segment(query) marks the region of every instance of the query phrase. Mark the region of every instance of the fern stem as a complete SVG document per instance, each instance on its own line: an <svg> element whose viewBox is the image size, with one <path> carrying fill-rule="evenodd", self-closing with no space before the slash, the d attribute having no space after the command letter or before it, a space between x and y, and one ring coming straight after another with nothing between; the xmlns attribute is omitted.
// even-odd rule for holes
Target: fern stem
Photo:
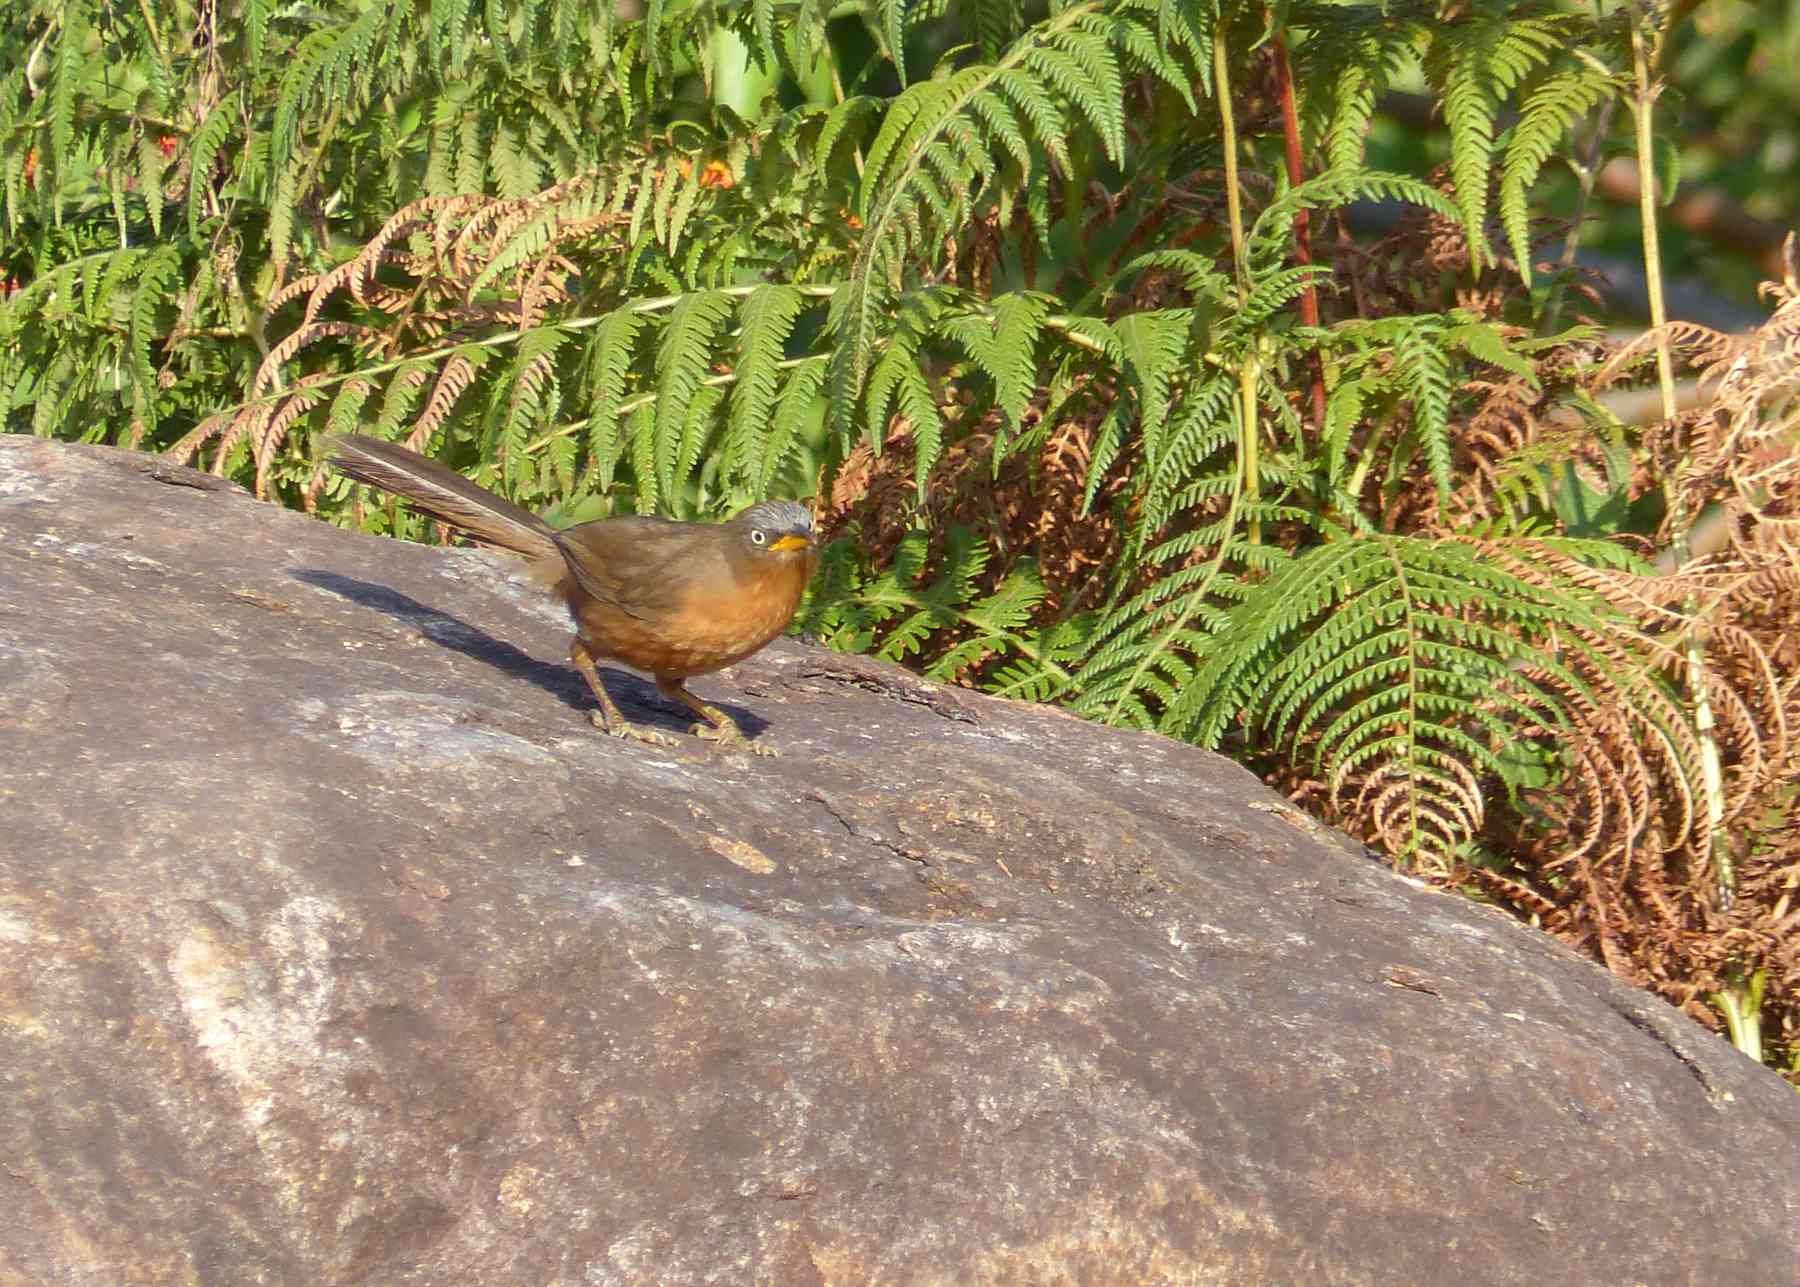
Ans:
<svg viewBox="0 0 1800 1287"><path fill-rule="evenodd" d="M1657 218L1657 190L1653 162L1653 106L1657 91L1652 87L1650 64L1639 6L1632 0L1627 0L1635 78L1634 102L1636 161L1639 174L1640 213L1651 325L1656 334L1656 353L1664 419L1672 419L1677 413L1672 362L1666 331L1667 318L1663 290Z"/></svg>
<svg viewBox="0 0 1800 1287"><path fill-rule="evenodd" d="M1289 52L1284 32L1278 31L1273 40L1275 59L1275 86L1282 113L1286 173L1291 187L1298 187L1304 180L1305 174L1301 139ZM1321 355L1316 347L1309 356L1310 394L1314 429L1322 432L1326 419L1326 396ZM1294 246L1293 258L1296 265L1305 266L1313 263L1309 210L1303 208L1296 212L1293 226ZM1298 298L1299 319L1304 326L1317 328L1321 322L1316 288L1309 281ZM1272 24L1274 15L1267 11Z"/></svg>
<svg viewBox="0 0 1800 1287"><path fill-rule="evenodd" d="M1246 302L1249 294L1237 151L1237 140L1226 58L1225 25L1222 20L1216 27L1212 44L1214 82L1221 122L1221 143L1225 173L1228 217L1233 257L1233 270L1240 305Z"/></svg>
<svg viewBox="0 0 1800 1287"><path fill-rule="evenodd" d="M593 423L594 417L590 416L553 427L523 447L524 454L536 453L553 440L584 430ZM612 410L614 417L622 417L657 400L659 393L653 390L619 401ZM785 371L813 362L827 362L830 356L830 352L779 361L775 369ZM698 387L723 387L735 383L739 377L734 371L706 377L698 381Z"/></svg>
<svg viewBox="0 0 1800 1287"><path fill-rule="evenodd" d="M1766 971L1759 970L1747 980L1737 977L1729 977L1729 985L1711 994L1710 998L1724 1017L1732 1045L1759 1062L1763 1060L1764 1049L1761 1026L1761 1006L1766 983Z"/></svg>
<svg viewBox="0 0 1800 1287"><path fill-rule="evenodd" d="M1406 641L1405 668L1406 704L1404 714L1405 764L1418 764L1419 686L1419 662L1418 641L1421 633L1415 617L1415 596L1407 579L1405 564L1390 544L1387 554L1394 569L1397 591L1395 597L1403 608L1403 637ZM1421 808L1418 773L1408 773L1407 778L1407 818L1409 827L1407 847L1399 857L1410 863L1424 850L1420 824Z"/></svg>
<svg viewBox="0 0 1800 1287"><path fill-rule="evenodd" d="M1244 356L1238 372L1242 425L1241 452L1243 489L1251 504L1245 537L1250 545L1260 544L1261 536L1260 517L1260 456L1259 427L1257 418L1259 365L1258 354L1253 350Z"/></svg>
<svg viewBox="0 0 1800 1287"><path fill-rule="evenodd" d="M1377 458L1377 446L1393 423L1391 419L1383 418L1377 420L1358 452L1358 462L1345 486L1346 495L1353 498L1360 498L1370 472Z"/></svg>
<svg viewBox="0 0 1800 1287"><path fill-rule="evenodd" d="M612 314L602 313L535 327L506 330L476 339L467 339L317 380L308 389L323 390L354 380L376 378L415 364L439 361L471 349L496 348L517 342L532 334L547 330L582 331L598 325ZM677 294L638 300L622 307L634 313L652 313L672 308L687 296ZM798 285L791 289L808 298L829 299L840 289L835 285ZM719 288L717 294L743 299L760 288L761 282L748 285ZM286 394L273 392L239 404L239 408L281 400Z"/></svg>
<svg viewBox="0 0 1800 1287"><path fill-rule="evenodd" d="M1237 152L1237 140L1226 57L1226 25L1222 19L1215 27L1212 48L1214 82L1221 122L1221 139L1226 177L1227 205L1237 294L1240 308L1250 297ZM1243 495L1248 499L1250 514L1247 526L1247 541L1252 545L1260 544L1259 443L1256 390L1257 376L1257 357L1253 350L1245 355L1238 374L1242 410L1240 432L1240 471ZM1229 542L1228 534L1220 549Z"/></svg>
<svg viewBox="0 0 1800 1287"><path fill-rule="evenodd" d="M1627 0L1634 74L1635 147L1647 289L1664 420L1672 420L1678 413L1663 291L1657 216L1657 190L1653 162L1653 110L1658 91L1652 80L1653 55L1647 41L1643 14L1635 0ZM1716 890L1721 907L1728 907L1735 896L1736 872L1724 826L1725 802L1721 756L1717 740L1715 718L1708 695L1704 628L1697 614L1697 604L1687 603L1690 622L1684 641L1686 678L1701 755L1702 782L1710 855L1713 859ZM1677 568L1684 568L1691 558L1690 530L1695 516L1688 513L1681 486L1688 462L1684 456L1668 483L1670 535Z"/></svg>

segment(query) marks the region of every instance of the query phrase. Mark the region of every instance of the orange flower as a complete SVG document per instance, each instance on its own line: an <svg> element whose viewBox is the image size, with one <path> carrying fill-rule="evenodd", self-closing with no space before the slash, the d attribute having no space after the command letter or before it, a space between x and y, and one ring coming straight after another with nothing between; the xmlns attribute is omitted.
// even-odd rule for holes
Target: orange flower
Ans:
<svg viewBox="0 0 1800 1287"><path fill-rule="evenodd" d="M729 189L735 186L735 179L730 168L724 161L714 160L707 163L702 172L699 182L701 187L714 187Z"/></svg>

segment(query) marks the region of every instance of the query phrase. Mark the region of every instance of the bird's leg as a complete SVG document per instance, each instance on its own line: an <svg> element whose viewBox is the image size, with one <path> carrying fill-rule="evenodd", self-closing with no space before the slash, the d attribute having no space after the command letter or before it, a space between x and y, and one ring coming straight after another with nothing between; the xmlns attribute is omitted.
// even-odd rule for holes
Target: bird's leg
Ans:
<svg viewBox="0 0 1800 1287"><path fill-rule="evenodd" d="M761 756L774 756L778 754L773 748L751 741L731 718L722 711L706 703L687 690L679 678L657 677L658 690L666 696L679 701L701 717L706 723L693 725L690 730L695 736L715 740L722 746L745 750Z"/></svg>
<svg viewBox="0 0 1800 1287"><path fill-rule="evenodd" d="M603 686L592 655L578 637L570 646L570 660L586 681L600 705L600 710L590 716L595 725L610 736L630 739L661 746L675 746L679 744L676 739L666 734L634 725L626 720Z"/></svg>

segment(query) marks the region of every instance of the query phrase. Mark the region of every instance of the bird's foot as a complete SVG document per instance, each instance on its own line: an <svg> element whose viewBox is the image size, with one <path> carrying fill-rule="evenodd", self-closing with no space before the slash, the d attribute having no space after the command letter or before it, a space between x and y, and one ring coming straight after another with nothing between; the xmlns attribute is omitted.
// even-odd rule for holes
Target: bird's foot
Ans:
<svg viewBox="0 0 1800 1287"><path fill-rule="evenodd" d="M655 746L674 748L680 745L679 740L671 735L630 723L622 719L609 721L601 711L590 712L590 720L596 728L610 736L632 740Z"/></svg>
<svg viewBox="0 0 1800 1287"><path fill-rule="evenodd" d="M774 748L748 738L734 722L727 719L721 724L696 723L688 730L696 737L717 742L722 749L741 750L762 757L776 757L780 754Z"/></svg>

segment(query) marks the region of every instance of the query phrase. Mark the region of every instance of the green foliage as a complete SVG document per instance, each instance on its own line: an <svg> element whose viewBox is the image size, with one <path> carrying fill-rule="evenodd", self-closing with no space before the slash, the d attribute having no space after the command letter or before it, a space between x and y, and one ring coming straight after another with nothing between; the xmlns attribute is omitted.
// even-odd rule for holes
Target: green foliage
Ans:
<svg viewBox="0 0 1800 1287"><path fill-rule="evenodd" d="M1260 14L1144 0L1086 0L1037 16L1008 3L970 6L971 46L945 46L959 16L878 5L850 32L807 5L652 6L640 24L556 0L515 13L449 0L415 11L351 0L311 13L251 6L226 38L235 78L222 82L199 52L210 35L128 17L98 32L89 0L16 18L10 38L55 52L9 83L4 156L44 155L34 183L9 185L6 219L29 246L30 285L0 310L9 414L48 434L130 418L133 439L251 475L257 488L341 513L349 492L316 472L312 436L358 423L432 449L520 499L573 517L626 508L699 516L726 512L772 489L799 493L900 433L917 498L979 425L993 472L1042 450L1057 422L1095 425L1079 499L1090 520L1117 524L1119 562L1088 613L1047 614L1043 576L954 524L942 545L909 534L882 568L836 553L815 597L813 628L842 644L926 659L937 672L1067 701L1094 715L1187 734L1214 635L1270 575L1305 576L1316 560L1292 557L1339 524L1369 536L1423 477L1443 512L1454 484L1458 391L1480 370L1531 371L1492 321L1431 312L1342 317L1322 332L1295 328L1292 310L1328 271L1291 262L1300 214L1387 199L1460 221L1479 270L1500 111L1524 94L1502 170L1500 215L1518 252L1532 181L1573 123L1614 86L1601 61L1615 36L1573 10L1476 7L1446 24L1419 6L1288 8L1302 109L1331 165L1294 187L1280 174L1253 216L1236 271L1210 201L1189 194L1220 162L1214 43L1245 52ZM1364 165L1360 137L1383 85L1423 74L1445 110L1455 191ZM1326 422L1308 427L1287 394L1309 359L1329 384ZM129 66L136 97L121 97L107 66ZM1113 192L1101 219L1083 213L1093 191ZM1272 527L1293 534L1275 547L1252 535Z"/></svg>
<svg viewBox="0 0 1800 1287"><path fill-rule="evenodd" d="M1046 590L1030 561L1018 563L990 593L981 590L982 575L991 553L965 526L949 527L934 576L930 537L922 532L909 533L899 544L888 568L877 576L866 572L849 542L835 542L824 553L818 587L801 619L801 627L832 647L902 662L922 656L933 642L924 670L931 677L952 681L962 679L998 649L1012 647L1037 665L1021 686L1039 683L1040 673L1056 674L1056 641L1030 625Z"/></svg>
<svg viewBox="0 0 1800 1287"><path fill-rule="evenodd" d="M1635 693L1655 666L1652 646L1638 640L1630 618L1556 564L1536 558L1539 541L1509 542L1510 568L1491 542L1346 533L1287 562L1219 622L1196 676L1168 702L1163 727L1206 745L1219 745L1228 732L1251 732L1262 745L1288 746L1338 801L1353 801L1389 848L1435 861L1469 854L1485 813L1482 779L1510 782L1514 747L1521 738L1572 736L1571 708L1600 700L1596 694ZM1561 542L1550 547L1564 559L1584 557L1601 565L1619 562L1617 547ZM1645 706L1648 719L1661 719L1665 708L1654 700Z"/></svg>

